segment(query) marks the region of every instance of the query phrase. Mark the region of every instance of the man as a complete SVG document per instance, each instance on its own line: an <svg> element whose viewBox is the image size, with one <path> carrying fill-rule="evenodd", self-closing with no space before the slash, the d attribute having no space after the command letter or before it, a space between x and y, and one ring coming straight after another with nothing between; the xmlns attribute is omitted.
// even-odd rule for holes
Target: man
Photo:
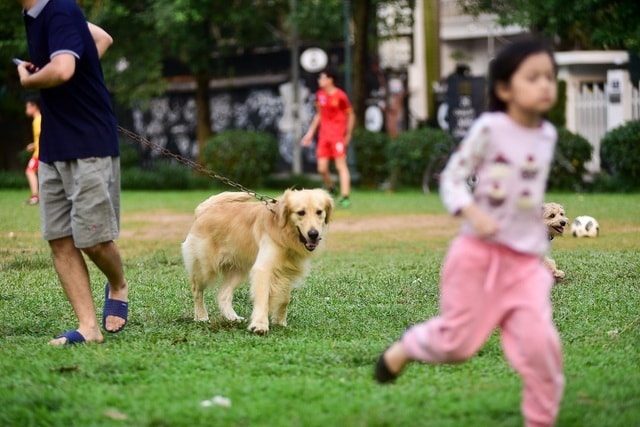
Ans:
<svg viewBox="0 0 640 427"><path fill-rule="evenodd" d="M26 115L32 119L32 129L33 141L27 145L27 151L31 152L32 154L25 170L25 174L27 178L31 193L30 198L25 202L30 205L37 205L39 201L38 179L37 174L39 162L39 142L41 127L41 113L38 101L34 99L30 99L26 101L25 110Z"/></svg>
<svg viewBox="0 0 640 427"><path fill-rule="evenodd" d="M40 203L43 238L50 244L55 269L79 322L78 328L63 333L49 342L52 346L89 342L102 343L103 336L97 321L90 285L89 271L83 253L100 269L107 279L102 325L107 332L115 333L123 329L127 321L128 307L128 289L118 248L114 241L119 235L120 187L119 152L116 121L99 59L113 41L102 28L88 23L74 0L21 0L30 56L30 60L17 65L22 87L40 90L43 121L40 143Z"/></svg>
<svg viewBox="0 0 640 427"><path fill-rule="evenodd" d="M349 199L350 191L350 175L347 162L347 148L351 140L355 117L346 93L335 86L336 73L328 69L320 73L318 79L319 89L316 94L316 104L317 112L313 119L307 132L302 139L302 145L307 146L311 144L313 137L319 125L319 131L317 145L317 169L329 191L335 195L334 185L329 170L329 160L333 158L339 177L341 196L339 206L348 208L351 204Z"/></svg>

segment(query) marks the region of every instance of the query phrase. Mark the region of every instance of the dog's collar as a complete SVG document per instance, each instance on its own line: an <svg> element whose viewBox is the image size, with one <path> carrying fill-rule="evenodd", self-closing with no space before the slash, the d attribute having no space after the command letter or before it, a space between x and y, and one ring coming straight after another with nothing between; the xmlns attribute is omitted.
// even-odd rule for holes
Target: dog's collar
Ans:
<svg viewBox="0 0 640 427"><path fill-rule="evenodd" d="M550 234L548 234L548 237L549 241L553 240L554 238L554 236Z"/></svg>

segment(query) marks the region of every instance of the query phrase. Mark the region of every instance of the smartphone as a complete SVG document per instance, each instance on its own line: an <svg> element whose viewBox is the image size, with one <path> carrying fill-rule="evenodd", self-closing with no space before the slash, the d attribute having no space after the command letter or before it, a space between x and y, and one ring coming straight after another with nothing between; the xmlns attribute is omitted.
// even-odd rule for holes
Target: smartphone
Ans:
<svg viewBox="0 0 640 427"><path fill-rule="evenodd" d="M16 66L18 66L23 62L25 61L22 60L17 58L13 58L12 61Z"/></svg>

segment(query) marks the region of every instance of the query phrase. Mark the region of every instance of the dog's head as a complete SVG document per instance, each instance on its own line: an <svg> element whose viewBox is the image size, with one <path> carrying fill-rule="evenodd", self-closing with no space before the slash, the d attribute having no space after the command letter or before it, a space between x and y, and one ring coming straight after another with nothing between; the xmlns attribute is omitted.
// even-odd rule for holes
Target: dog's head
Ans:
<svg viewBox="0 0 640 427"><path fill-rule="evenodd" d="M325 228L331 218L333 210L333 201L331 197L325 190L319 189L304 189L302 190L286 190L282 197L278 201L277 208L277 212L281 227L285 228L288 226L297 233L300 241L305 247L307 251L314 251L317 247L324 234Z"/></svg>
<svg viewBox="0 0 640 427"><path fill-rule="evenodd" d="M556 236L562 235L564 231L564 227L568 225L569 220L566 216L564 207L559 203L543 203L543 218L548 230L549 239L551 240Z"/></svg>

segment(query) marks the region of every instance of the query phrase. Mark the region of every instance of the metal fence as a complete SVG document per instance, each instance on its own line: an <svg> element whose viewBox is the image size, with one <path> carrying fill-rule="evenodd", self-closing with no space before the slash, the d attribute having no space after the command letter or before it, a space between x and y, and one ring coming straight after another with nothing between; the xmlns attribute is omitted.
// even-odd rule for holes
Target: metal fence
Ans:
<svg viewBox="0 0 640 427"><path fill-rule="evenodd" d="M599 141L606 132L607 128L607 112L606 97L604 83L583 83L578 92L575 106L576 110L576 129L577 133L584 137L594 146L599 146Z"/></svg>
<svg viewBox="0 0 640 427"><path fill-rule="evenodd" d="M578 92L575 106L576 110L576 132L591 142L594 146L598 146L601 139L606 133L608 128L607 117L607 103L605 86L605 82L598 83L583 83ZM638 88L632 87L631 100L631 120L640 120L640 96Z"/></svg>

